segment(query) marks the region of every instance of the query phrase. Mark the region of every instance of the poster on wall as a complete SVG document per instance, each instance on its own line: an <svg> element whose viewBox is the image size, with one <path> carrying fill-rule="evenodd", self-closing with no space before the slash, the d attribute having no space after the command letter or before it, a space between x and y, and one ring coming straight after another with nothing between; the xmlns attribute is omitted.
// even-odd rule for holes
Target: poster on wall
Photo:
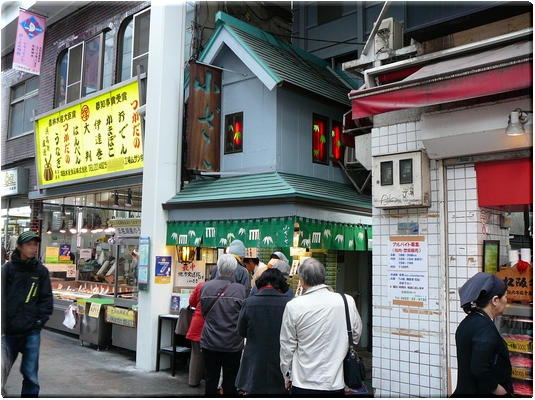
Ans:
<svg viewBox="0 0 535 400"><path fill-rule="evenodd" d="M156 256L155 260L155 278L154 280L156 284L167 284L171 282L171 274L172 258L169 256Z"/></svg>
<svg viewBox="0 0 535 400"><path fill-rule="evenodd" d="M389 300L393 305L410 306L428 308L428 295L429 291L428 278L427 245L424 236L391 236L388 245L388 253L389 261L388 265L389 275L388 292Z"/></svg>
<svg viewBox="0 0 535 400"><path fill-rule="evenodd" d="M200 282L205 280L205 261L196 261L186 264L178 263L177 272L177 278L175 286L182 287L195 287Z"/></svg>

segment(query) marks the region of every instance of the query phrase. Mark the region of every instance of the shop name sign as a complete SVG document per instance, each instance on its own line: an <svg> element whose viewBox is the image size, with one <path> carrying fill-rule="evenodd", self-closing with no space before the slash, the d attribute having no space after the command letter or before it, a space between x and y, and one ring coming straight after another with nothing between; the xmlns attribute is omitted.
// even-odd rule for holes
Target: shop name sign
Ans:
<svg viewBox="0 0 535 400"><path fill-rule="evenodd" d="M39 186L57 186L67 182L99 178L108 174L132 171L143 167L143 158L140 115L135 111L140 107L137 80L98 96L87 98L70 107L63 108L59 111L38 118L36 122L36 141L38 182Z"/></svg>
<svg viewBox="0 0 535 400"><path fill-rule="evenodd" d="M116 307L108 306L106 308L105 321L109 323L113 323L119 325L135 328L136 326L136 312L132 310Z"/></svg>
<svg viewBox="0 0 535 400"><path fill-rule="evenodd" d="M23 195L28 193L28 188L29 184L28 177L29 176L27 168L17 168L13 169L2 171L2 185L1 194L2 196L19 195Z"/></svg>

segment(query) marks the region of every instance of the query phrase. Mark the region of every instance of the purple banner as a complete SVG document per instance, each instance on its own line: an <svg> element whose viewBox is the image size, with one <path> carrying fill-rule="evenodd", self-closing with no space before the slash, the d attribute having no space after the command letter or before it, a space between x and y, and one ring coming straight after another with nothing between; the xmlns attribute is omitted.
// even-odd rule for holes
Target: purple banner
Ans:
<svg viewBox="0 0 535 400"><path fill-rule="evenodd" d="M43 53L43 48L45 28L46 23L44 18L26 11L20 9L19 14L12 68L34 74L39 75L40 71Z"/></svg>

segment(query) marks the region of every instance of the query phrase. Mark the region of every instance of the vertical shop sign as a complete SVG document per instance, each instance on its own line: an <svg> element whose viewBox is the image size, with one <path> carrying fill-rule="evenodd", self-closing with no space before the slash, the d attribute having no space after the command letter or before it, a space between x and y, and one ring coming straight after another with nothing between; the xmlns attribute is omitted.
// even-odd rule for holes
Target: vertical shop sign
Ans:
<svg viewBox="0 0 535 400"><path fill-rule="evenodd" d="M39 75L42 61L44 37L46 24L44 17L37 15L21 9L19 12L18 22L14 50L12 68L18 70L37 75Z"/></svg>
<svg viewBox="0 0 535 400"><path fill-rule="evenodd" d="M217 172L220 168L220 139L221 117L221 74L219 70L198 64L194 61L190 61L190 74L188 116L188 132L187 169L192 170Z"/></svg>
<svg viewBox="0 0 535 400"><path fill-rule="evenodd" d="M137 112L139 105L138 82L134 81L99 96L84 100L73 106L39 118L36 122L37 175L39 186L58 186L67 182L86 180L90 178L97 178L107 174L127 172L143 167L143 158L140 116Z"/></svg>
<svg viewBox="0 0 535 400"><path fill-rule="evenodd" d="M389 272L389 288L388 292L389 298L393 305L411 306L428 308L428 279L427 246L424 236L391 236L388 244L389 262L388 266Z"/></svg>
<svg viewBox="0 0 535 400"><path fill-rule="evenodd" d="M155 269L155 284L167 284L171 282L171 272L172 258L169 256L156 256Z"/></svg>

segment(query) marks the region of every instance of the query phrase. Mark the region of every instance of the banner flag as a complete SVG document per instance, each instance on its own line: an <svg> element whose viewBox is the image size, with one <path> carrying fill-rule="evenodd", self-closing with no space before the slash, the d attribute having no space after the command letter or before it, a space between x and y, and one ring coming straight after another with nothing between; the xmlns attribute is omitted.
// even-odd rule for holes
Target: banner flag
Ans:
<svg viewBox="0 0 535 400"><path fill-rule="evenodd" d="M33 74L39 75L40 71L43 54L44 35L46 23L44 17L36 15L21 9L19 13L12 68Z"/></svg>

